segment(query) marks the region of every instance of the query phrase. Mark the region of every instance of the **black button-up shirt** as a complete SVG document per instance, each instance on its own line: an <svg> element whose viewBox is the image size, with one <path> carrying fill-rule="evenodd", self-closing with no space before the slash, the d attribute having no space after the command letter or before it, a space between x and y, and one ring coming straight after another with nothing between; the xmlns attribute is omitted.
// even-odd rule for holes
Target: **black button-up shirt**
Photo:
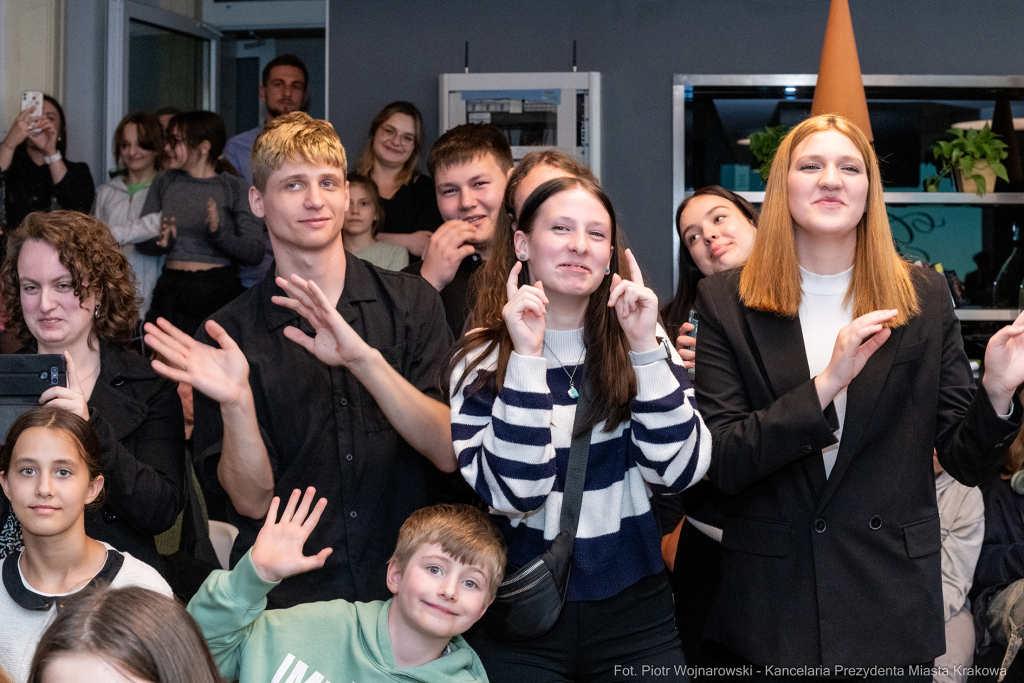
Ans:
<svg viewBox="0 0 1024 683"><path fill-rule="evenodd" d="M290 324L312 335L312 327L296 313L270 302L273 295L286 295L275 283L273 266L259 283L212 316L237 343L248 359L256 413L274 476L276 494L285 502L293 489L314 485L329 502L304 551L311 555L328 546L334 549L324 568L283 580L267 597L270 609L335 598L366 601L391 597L385 582L386 564L394 550L400 526L410 513L428 503L424 472L434 466L400 437L370 394L346 368L328 366L283 335L283 329ZM423 278L378 269L346 252L346 277L337 309L359 335L379 351L396 370L427 396L440 399L438 368L453 344L438 293ZM195 451L199 470L215 490L220 490L216 472L222 444L223 426L218 404L197 392L195 398ZM229 504L228 517L240 530L231 555L232 566L252 546L263 523L238 514ZM216 346L201 327L196 339Z"/></svg>

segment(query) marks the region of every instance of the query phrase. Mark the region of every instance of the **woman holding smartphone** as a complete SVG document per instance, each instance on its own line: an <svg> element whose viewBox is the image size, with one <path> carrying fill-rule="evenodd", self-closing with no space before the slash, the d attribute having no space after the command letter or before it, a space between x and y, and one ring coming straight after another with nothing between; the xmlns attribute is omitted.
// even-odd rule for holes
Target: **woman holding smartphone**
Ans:
<svg viewBox="0 0 1024 683"><path fill-rule="evenodd" d="M15 120L0 146L0 183L4 200L0 205L0 232L8 233L19 225L30 212L38 210L67 209L88 212L93 203L94 185L88 166L84 163L67 161L64 157L67 143L65 116L60 104L52 97L44 94L40 116L31 108L24 109ZM4 238L0 237L0 259L4 250Z"/></svg>
<svg viewBox="0 0 1024 683"><path fill-rule="evenodd" d="M825 678L843 667L890 667L891 680L931 680L930 674L918 676L912 666L929 663L945 650L940 564L941 537L932 464L933 446L944 469L965 485L976 485L999 470L1005 450L1019 429L1022 409L1013 394L1024 378L1024 315L992 337L986 352L984 378L979 388L973 379L944 277L905 262L895 251L887 219L877 158L865 136L849 119L828 114L803 121L782 141L774 160L753 250L743 268L708 277L699 284L700 348L695 376L698 404L712 432L714 454L708 475L727 499L722 540L723 580L707 628L708 637L727 648L736 662L804 668Z"/></svg>

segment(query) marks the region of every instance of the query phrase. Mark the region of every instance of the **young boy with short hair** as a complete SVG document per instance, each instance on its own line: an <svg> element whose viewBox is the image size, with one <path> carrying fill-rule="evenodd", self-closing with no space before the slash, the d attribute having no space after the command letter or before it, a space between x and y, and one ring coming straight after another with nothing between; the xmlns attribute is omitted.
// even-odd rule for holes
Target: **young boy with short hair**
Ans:
<svg viewBox="0 0 1024 683"><path fill-rule="evenodd" d="M460 336L472 306L468 279L483 263L500 213L506 184L513 169L512 151L504 132L491 124L463 124L444 133L435 144L427 159L428 171L434 179L439 210L446 222L434 232L422 262L413 263L403 271L419 274L440 292L449 325L456 338Z"/></svg>
<svg viewBox="0 0 1024 683"><path fill-rule="evenodd" d="M500 534L483 512L468 505L437 505L415 511L401 527L395 552L388 564L387 585L394 595L391 600L365 603L340 600L306 604L287 609L265 611L267 593L284 577L320 568L332 550L327 547L314 556L303 556L302 548L327 505L324 497L309 511L316 492L310 486L299 502L299 490L293 491L280 520L276 522L280 499L275 497L254 546L231 571L215 571L187 607L200 626L224 677L228 680L311 683L421 680L427 683L488 681L479 658L460 635L479 619L493 599L505 567L505 546Z"/></svg>

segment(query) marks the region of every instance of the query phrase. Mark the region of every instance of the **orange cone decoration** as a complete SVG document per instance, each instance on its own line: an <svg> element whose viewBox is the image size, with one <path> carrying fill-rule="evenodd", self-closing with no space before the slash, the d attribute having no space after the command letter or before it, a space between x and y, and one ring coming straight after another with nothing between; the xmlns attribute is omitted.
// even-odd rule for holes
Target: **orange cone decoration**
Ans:
<svg viewBox="0 0 1024 683"><path fill-rule="evenodd" d="M873 140L862 76L859 64L848 0L832 0L812 107L812 115L827 114L840 114L850 119L865 133L869 140Z"/></svg>

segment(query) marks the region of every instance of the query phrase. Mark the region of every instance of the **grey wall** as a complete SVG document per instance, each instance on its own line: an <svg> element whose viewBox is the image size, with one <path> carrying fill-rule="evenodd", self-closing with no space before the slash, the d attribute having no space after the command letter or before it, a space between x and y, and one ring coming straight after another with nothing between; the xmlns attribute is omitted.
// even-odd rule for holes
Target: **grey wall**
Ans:
<svg viewBox="0 0 1024 683"><path fill-rule="evenodd" d="M424 112L428 150L438 132L438 74L463 70L463 41L470 41L470 69L475 72L570 71L572 40L577 39L579 69L602 72L604 162L601 175L649 279L661 297L668 297L672 279L672 75L679 73L816 73L830 4L823 0L505 0L499 3L477 0L340 0L330 3L330 118L352 158L360 152L370 119L382 106L395 99L413 100ZM999 75L1024 73L1024 44L1018 35L1024 22L1024 3L974 0L967 14L960 0L849 0L863 73L885 74L954 74Z"/></svg>
<svg viewBox="0 0 1024 683"><path fill-rule="evenodd" d="M88 163L96 185L108 181L105 165L105 128L104 123L105 101L106 45L107 0L66 0L65 90L62 103L67 118L68 138L67 156L70 160Z"/></svg>

